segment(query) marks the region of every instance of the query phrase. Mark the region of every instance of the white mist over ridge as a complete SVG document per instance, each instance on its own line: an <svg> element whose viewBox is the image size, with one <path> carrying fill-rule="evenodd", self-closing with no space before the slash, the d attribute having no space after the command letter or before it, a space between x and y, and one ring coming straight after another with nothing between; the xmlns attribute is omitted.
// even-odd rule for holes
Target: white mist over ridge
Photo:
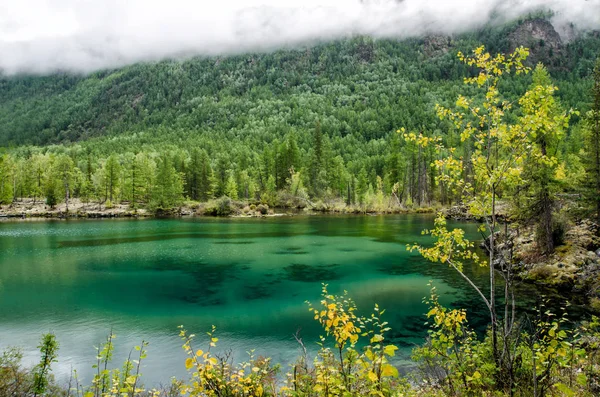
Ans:
<svg viewBox="0 0 600 397"><path fill-rule="evenodd" d="M345 0L90 0L0 0L0 72L6 74L25 73L44 74L56 71L87 72L145 61L200 55L215 55L267 50L356 35L367 35L383 38L403 38L431 34L454 34L476 29L488 23L502 23L539 10L550 10L555 14L552 21L559 30L572 22L577 30L600 29L600 0Z"/></svg>

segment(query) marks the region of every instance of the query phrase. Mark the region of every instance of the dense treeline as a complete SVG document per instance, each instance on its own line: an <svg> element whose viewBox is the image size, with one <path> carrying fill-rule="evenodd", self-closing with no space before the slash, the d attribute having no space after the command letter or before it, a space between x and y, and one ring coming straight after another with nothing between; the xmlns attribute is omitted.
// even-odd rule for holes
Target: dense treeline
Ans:
<svg viewBox="0 0 600 397"><path fill-rule="evenodd" d="M54 204L74 198L101 203L128 203L133 207L163 208L177 206L184 200L204 201L225 195L233 198L259 200L270 204L307 205L307 201L334 200L348 204L378 209L394 205L423 205L436 201L448 203L453 197L435 182L433 168L434 154L395 132L399 128L443 139L446 144L463 146L449 124L436 116L435 104L449 106L464 88L461 80L475 72L456 58L457 50L467 51L484 41L492 51L507 50L512 45L507 38L518 23L500 28L490 28L437 43L435 38L402 41L374 40L364 37L324 44L302 50L284 50L273 53L136 65L83 77L64 74L45 77L13 77L0 80L0 144L10 147L0 161L0 203L7 204L25 197ZM590 107L591 71L600 46L598 34L586 34L564 45L549 68L562 107L579 109L583 115ZM557 144L563 167L572 173L563 177L568 189L574 188L573 170L582 170L584 118L574 114L566 138ZM531 83L531 76L519 76L502 81L502 95L511 102L517 99Z"/></svg>

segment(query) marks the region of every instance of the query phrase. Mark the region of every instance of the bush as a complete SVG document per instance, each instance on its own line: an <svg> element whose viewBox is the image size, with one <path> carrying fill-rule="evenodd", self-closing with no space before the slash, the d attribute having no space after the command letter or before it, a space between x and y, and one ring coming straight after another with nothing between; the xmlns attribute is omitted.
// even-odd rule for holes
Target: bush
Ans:
<svg viewBox="0 0 600 397"><path fill-rule="evenodd" d="M565 238L567 230L567 222L562 216L558 216L553 219L552 232L552 237L553 243L555 247L563 245L565 242Z"/></svg>
<svg viewBox="0 0 600 397"><path fill-rule="evenodd" d="M256 208L256 209L259 213L263 215L267 215L269 211L269 206L265 204L259 204Z"/></svg>
<svg viewBox="0 0 600 397"><path fill-rule="evenodd" d="M234 205L233 201L227 196L223 196L215 201L208 204L205 209L204 212L205 215L220 216L227 216L234 213L238 210Z"/></svg>

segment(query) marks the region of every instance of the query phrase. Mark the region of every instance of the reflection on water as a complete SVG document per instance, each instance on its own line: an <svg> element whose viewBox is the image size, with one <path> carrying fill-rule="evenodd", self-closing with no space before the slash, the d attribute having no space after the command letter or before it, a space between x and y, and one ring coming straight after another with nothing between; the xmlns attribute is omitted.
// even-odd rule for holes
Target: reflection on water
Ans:
<svg viewBox="0 0 600 397"><path fill-rule="evenodd" d="M416 254L406 252L405 244L428 241L419 231L432 225L431 216L348 216L301 216L292 218L256 219L119 220L0 223L0 348L12 345L23 346L27 361L37 360L35 348L42 332L55 332L61 345L57 374L64 377L73 366L85 380L91 373L96 347L112 328L116 335L115 366L127 356L131 347L144 340L149 341L149 358L143 371L147 382L168 380L171 375L183 376L184 355L177 334L177 325L184 324L189 331L201 335L213 324L217 326L221 347L232 350L236 358L244 360L246 351L255 348L256 354L272 356L275 362L289 363L298 353L298 347L292 336L298 329L314 352L320 330L309 314L305 300L318 301L322 282L328 283L331 293L347 290L365 313L377 302L384 309L392 329L391 336L406 355L414 344L420 342L425 334L422 298L428 294L428 282L433 279L446 304L468 303L474 314L472 321L479 321L478 301L455 274L443 266L428 263ZM476 277L485 277L486 269L466 269ZM475 225L466 225L470 235L477 237Z"/></svg>

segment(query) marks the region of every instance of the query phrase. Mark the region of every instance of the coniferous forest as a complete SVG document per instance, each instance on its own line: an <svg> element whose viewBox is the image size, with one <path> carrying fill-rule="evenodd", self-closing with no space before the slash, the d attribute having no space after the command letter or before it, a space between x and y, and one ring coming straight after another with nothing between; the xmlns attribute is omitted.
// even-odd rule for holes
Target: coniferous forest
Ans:
<svg viewBox="0 0 600 397"><path fill-rule="evenodd" d="M451 38L437 36L401 41L361 37L292 50L281 50L269 53L142 64L80 76L66 73L47 76L13 76L0 79L0 144L3 152L0 170L0 203L7 205L27 198L53 205L74 199L112 205L123 202L132 208L173 208L188 200L201 202L224 196L282 206L336 207L326 203L337 202L360 209L383 210L392 206L427 206L451 203L454 198L435 181L433 150L405 140L399 130L439 138L449 145L458 145L467 156L471 148L452 132L451 123L437 118L435 105L452 106L458 94L469 90L462 81L477 72L456 57L458 51L466 53L483 43L489 53L505 53L519 45L530 46L529 67L544 61L561 110L577 109L555 150L559 152L561 187L567 193L578 193L583 186L589 146L584 143L589 130L585 114L592 109L592 76L600 41L597 33L586 33L567 43L549 33L548 44L519 31L530 22L555 32L544 19L532 19ZM531 74L503 78L500 88L506 101L516 101L531 84Z"/></svg>

